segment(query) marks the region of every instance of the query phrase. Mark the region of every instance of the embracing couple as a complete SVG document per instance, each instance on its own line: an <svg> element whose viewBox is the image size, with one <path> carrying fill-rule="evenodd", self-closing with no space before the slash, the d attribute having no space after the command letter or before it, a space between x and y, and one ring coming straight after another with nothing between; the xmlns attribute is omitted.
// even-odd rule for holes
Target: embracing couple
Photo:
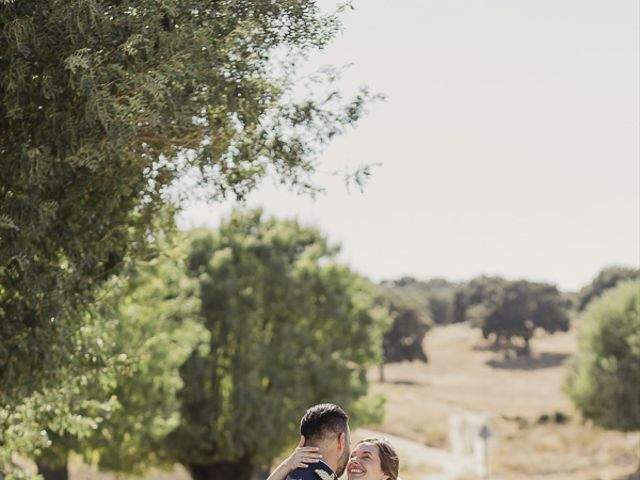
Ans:
<svg viewBox="0 0 640 480"><path fill-rule="evenodd" d="M301 420L300 425L301 438L299 444L292 454L270 474L267 480L336 480L346 471L349 480L398 480L399 457L387 439L371 438L358 442L352 451L347 415L342 408L334 404L320 404L309 408Z"/></svg>

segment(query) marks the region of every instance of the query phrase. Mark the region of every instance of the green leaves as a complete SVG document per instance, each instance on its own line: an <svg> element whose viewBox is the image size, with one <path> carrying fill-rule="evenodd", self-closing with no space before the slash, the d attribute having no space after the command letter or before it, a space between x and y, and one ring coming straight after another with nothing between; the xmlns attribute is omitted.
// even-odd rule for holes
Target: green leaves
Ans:
<svg viewBox="0 0 640 480"><path fill-rule="evenodd" d="M566 391L584 417L605 428L627 431L640 430L640 361L640 281L627 281L606 292L598 299L591 302L585 313L585 321L580 339L580 350L566 385Z"/></svg>
<svg viewBox="0 0 640 480"><path fill-rule="evenodd" d="M105 291L101 308L95 310L92 323L81 328L84 334L78 346L90 367L80 372L68 371L69 377L77 382L73 400L46 418L46 431L51 440L50 446L38 453L38 459L50 464L64 464L70 451L79 452L88 462L97 461L99 467L109 470L138 473L167 460L163 447L164 437L178 425L178 403L176 392L182 385L178 370L189 354L208 338L207 333L197 322L199 307L196 282L185 275L184 256L178 248L165 245L163 252L147 262L138 262L137 269L128 277L109 282L110 288ZM76 425L59 419L67 419L71 413L86 420ZM105 362L97 379L91 376L95 362ZM101 410L95 407L109 401L109 409Z"/></svg>

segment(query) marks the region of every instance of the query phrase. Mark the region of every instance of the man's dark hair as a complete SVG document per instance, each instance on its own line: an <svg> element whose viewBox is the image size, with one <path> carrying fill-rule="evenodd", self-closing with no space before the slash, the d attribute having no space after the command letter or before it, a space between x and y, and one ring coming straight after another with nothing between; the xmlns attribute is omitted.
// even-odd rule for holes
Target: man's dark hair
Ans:
<svg viewBox="0 0 640 480"><path fill-rule="evenodd" d="M348 417L344 410L336 404L326 403L313 406L307 410L300 423L300 433L304 436L307 443L315 443L321 440L326 436L330 434L338 434L347 431Z"/></svg>

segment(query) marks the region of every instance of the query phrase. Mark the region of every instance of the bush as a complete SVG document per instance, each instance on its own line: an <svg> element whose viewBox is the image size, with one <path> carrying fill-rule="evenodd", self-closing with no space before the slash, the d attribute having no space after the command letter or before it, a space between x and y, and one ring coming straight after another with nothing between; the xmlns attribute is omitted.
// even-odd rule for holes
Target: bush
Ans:
<svg viewBox="0 0 640 480"><path fill-rule="evenodd" d="M606 292L589 306L585 315L585 323L581 336L579 353L567 383L566 391L584 417L605 428L627 431L640 430L640 281L623 282L615 288Z"/></svg>

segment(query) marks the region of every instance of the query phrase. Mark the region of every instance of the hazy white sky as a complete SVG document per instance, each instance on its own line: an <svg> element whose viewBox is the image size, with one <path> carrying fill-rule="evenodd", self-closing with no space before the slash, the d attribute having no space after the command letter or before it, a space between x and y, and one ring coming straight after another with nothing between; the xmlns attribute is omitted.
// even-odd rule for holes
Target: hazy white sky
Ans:
<svg viewBox="0 0 640 480"><path fill-rule="evenodd" d="M461 281L483 273L555 282L564 290L576 289L590 281L600 268L613 263L640 266L640 3L636 0L356 0L344 19L345 30L327 51L312 60L313 64L353 64L343 82L346 90L365 84L388 99L375 105L358 127L337 140L323 153L321 170L381 162L363 194L345 191L342 179L320 174L317 179L329 192L313 201L272 187L270 182L249 198L248 206L260 205L277 217L295 217L319 228L343 247L342 259L374 281L408 275L424 278L439 276ZM181 217L182 227L216 226L232 204L192 204ZM331 8L333 0L320 3Z"/></svg>

